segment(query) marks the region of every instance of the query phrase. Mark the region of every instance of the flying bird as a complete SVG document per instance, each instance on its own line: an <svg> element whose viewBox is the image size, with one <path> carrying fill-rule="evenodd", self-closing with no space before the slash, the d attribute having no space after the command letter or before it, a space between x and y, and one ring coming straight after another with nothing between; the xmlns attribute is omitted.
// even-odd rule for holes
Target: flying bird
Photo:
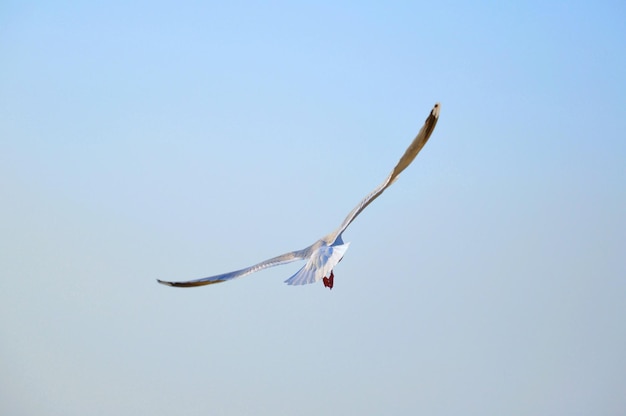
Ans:
<svg viewBox="0 0 626 416"><path fill-rule="evenodd" d="M313 283L322 280L326 288L333 289L334 277L333 269L341 260L346 252L350 243L343 243L342 234L347 228L362 211L396 180L399 174L410 165L430 137L438 120L440 109L440 104L436 103L431 111L424 124L395 167L383 182L363 199L348 215L337 229L305 248L280 255L243 269L195 280L174 282L170 281L156 280L162 284L175 287L192 287L208 285L227 281L254 273L267 268L301 260L307 261L303 267L285 282L290 285L301 285Z"/></svg>

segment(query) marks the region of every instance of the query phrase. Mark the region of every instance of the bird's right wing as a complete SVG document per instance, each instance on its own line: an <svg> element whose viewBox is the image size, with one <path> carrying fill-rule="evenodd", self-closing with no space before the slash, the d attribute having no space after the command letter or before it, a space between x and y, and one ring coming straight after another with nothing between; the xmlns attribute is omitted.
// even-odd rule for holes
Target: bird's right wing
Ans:
<svg viewBox="0 0 626 416"><path fill-rule="evenodd" d="M157 279L158 282L165 285L176 287L193 287L219 283L245 276L250 274L267 268L284 264L299 260L307 259L310 254L309 248L306 249L290 252L264 261L244 269L222 274L194 280L173 282L171 281L165 281Z"/></svg>
<svg viewBox="0 0 626 416"><path fill-rule="evenodd" d="M362 200L348 215L338 229L330 235L329 242L332 243L368 205L372 202L387 188L395 181L400 173L409 166L426 143L431 135L435 127L438 120L440 108L440 104L436 103L431 111L424 124L397 164L388 176L383 183L382 183Z"/></svg>

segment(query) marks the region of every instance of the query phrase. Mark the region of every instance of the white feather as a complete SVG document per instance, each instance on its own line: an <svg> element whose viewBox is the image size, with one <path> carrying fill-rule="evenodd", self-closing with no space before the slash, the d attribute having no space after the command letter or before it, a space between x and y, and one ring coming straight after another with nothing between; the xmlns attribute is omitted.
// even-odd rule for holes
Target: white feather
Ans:
<svg viewBox="0 0 626 416"><path fill-rule="evenodd" d="M284 282L290 285L301 285L313 283L319 281L324 277L328 277L333 269L343 257L348 248L350 243L346 243L341 245L329 246L322 246L313 252L305 265L294 275Z"/></svg>

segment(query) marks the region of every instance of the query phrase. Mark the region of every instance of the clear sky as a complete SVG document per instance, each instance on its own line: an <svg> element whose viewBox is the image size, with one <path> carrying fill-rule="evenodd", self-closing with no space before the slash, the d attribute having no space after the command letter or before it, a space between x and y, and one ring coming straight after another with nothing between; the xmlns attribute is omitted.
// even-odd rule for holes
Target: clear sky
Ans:
<svg viewBox="0 0 626 416"><path fill-rule="evenodd" d="M70 2L8 0L0 3L0 414L19 415L623 415L626 407L626 7L624 1L430 2L282 1ZM351 249L335 270L335 287L331 292L320 284L292 287L282 284L302 263L273 268L229 283L190 290L159 286L154 279L186 280L234 270L307 245L336 228L352 208L388 174L437 101L443 105L434 135L414 163L343 234Z"/></svg>

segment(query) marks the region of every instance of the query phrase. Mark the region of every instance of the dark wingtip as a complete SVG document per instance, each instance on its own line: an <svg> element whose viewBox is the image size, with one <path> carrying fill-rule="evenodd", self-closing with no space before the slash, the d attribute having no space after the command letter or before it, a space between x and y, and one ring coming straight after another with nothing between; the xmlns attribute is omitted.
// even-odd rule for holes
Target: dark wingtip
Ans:
<svg viewBox="0 0 626 416"><path fill-rule="evenodd" d="M205 281L199 281L179 282L175 282L163 281L159 279L156 279L158 283L168 286L173 287L195 287L208 285L220 283L225 282L225 280Z"/></svg>
<svg viewBox="0 0 626 416"><path fill-rule="evenodd" d="M437 118L439 117L440 107L441 106L439 102L436 102L431 112L432 115Z"/></svg>

